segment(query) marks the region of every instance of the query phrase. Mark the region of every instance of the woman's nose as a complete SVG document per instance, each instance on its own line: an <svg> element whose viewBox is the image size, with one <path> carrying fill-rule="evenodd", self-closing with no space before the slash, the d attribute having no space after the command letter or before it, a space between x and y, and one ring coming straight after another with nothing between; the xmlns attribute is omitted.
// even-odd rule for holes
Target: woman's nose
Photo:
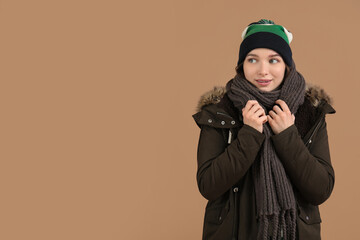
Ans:
<svg viewBox="0 0 360 240"><path fill-rule="evenodd" d="M262 63L259 65L259 69L258 71L259 75L264 76L268 74L269 69L267 64L266 63Z"/></svg>

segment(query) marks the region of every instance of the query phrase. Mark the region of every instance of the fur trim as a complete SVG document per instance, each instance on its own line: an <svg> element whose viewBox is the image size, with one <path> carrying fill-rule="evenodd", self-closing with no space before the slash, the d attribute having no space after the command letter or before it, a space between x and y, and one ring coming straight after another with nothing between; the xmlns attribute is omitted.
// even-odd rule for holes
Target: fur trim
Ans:
<svg viewBox="0 0 360 240"><path fill-rule="evenodd" d="M196 108L197 112L201 111L205 106L218 103L219 102L226 92L226 88L221 86L216 86L211 90L206 92L201 96ZM332 104L332 100L328 94L320 87L309 83L306 83L306 95L314 107L317 107L321 101L322 100L326 101L327 103Z"/></svg>
<svg viewBox="0 0 360 240"><path fill-rule="evenodd" d="M317 107L321 101L322 100L323 100L329 104L331 105L332 103L332 99L321 87L308 83L306 85L306 95L312 104L313 106Z"/></svg>
<svg viewBox="0 0 360 240"><path fill-rule="evenodd" d="M226 92L226 87L216 86L211 90L206 92L201 96L199 101L197 105L196 111L198 112L202 110L202 108L208 105L215 104L219 102Z"/></svg>

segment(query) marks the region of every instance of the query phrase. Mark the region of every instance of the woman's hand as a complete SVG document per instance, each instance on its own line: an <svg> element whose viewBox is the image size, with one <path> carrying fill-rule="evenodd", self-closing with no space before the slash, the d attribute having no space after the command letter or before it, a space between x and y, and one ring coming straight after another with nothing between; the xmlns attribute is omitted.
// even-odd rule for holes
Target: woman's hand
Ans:
<svg viewBox="0 0 360 240"><path fill-rule="evenodd" d="M242 110L243 120L244 124L248 125L254 128L260 132L262 133L263 131L263 124L267 122L267 117L264 110L256 100L249 100L246 104L244 108Z"/></svg>
<svg viewBox="0 0 360 240"><path fill-rule="evenodd" d="M280 100L278 100L274 102L280 105L282 109L280 109L276 104L273 108L273 110L270 110L267 119L272 129L275 134L278 134L295 123L295 116L291 113L287 105L284 101L279 99Z"/></svg>

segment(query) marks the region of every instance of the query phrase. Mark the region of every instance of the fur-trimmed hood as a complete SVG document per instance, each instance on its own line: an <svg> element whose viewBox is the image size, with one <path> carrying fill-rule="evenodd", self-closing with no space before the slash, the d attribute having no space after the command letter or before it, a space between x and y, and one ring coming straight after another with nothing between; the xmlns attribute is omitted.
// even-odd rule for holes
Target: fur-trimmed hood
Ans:
<svg viewBox="0 0 360 240"><path fill-rule="evenodd" d="M198 102L196 109L197 112L201 111L205 106L218 103L220 102L226 92L226 88L223 86L216 86L211 90L206 92L202 95L201 96L199 101ZM332 100L331 98L321 87L307 83L306 85L306 89L305 94L306 96L310 101L314 107L317 107L321 101L325 101L327 103L331 105L332 104Z"/></svg>

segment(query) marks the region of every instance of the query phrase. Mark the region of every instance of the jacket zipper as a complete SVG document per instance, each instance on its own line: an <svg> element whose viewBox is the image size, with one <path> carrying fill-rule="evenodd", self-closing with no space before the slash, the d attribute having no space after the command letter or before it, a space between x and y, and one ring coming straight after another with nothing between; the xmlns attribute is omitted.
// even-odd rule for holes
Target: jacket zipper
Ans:
<svg viewBox="0 0 360 240"><path fill-rule="evenodd" d="M307 147L312 141L312 139L314 135L317 131L320 126L320 125L322 122L322 117L317 124L314 130L309 138L305 144Z"/></svg>
<svg viewBox="0 0 360 240"><path fill-rule="evenodd" d="M237 240L238 230L238 195L238 187L234 187L232 190L234 195L234 210L233 225L232 240ZM230 144L232 140L232 134L231 129L229 129L228 142L228 144Z"/></svg>
<svg viewBox="0 0 360 240"><path fill-rule="evenodd" d="M233 225L232 240L237 240L238 230L238 187L234 187L232 190L234 194L234 210ZM228 144L230 144L232 139L232 133L230 128L229 131Z"/></svg>
<svg viewBox="0 0 360 240"><path fill-rule="evenodd" d="M238 187L234 187L236 188L233 188L234 196L234 202L235 210L233 222L233 229L232 240L237 240L238 238L238 225L239 227L238 218Z"/></svg>

